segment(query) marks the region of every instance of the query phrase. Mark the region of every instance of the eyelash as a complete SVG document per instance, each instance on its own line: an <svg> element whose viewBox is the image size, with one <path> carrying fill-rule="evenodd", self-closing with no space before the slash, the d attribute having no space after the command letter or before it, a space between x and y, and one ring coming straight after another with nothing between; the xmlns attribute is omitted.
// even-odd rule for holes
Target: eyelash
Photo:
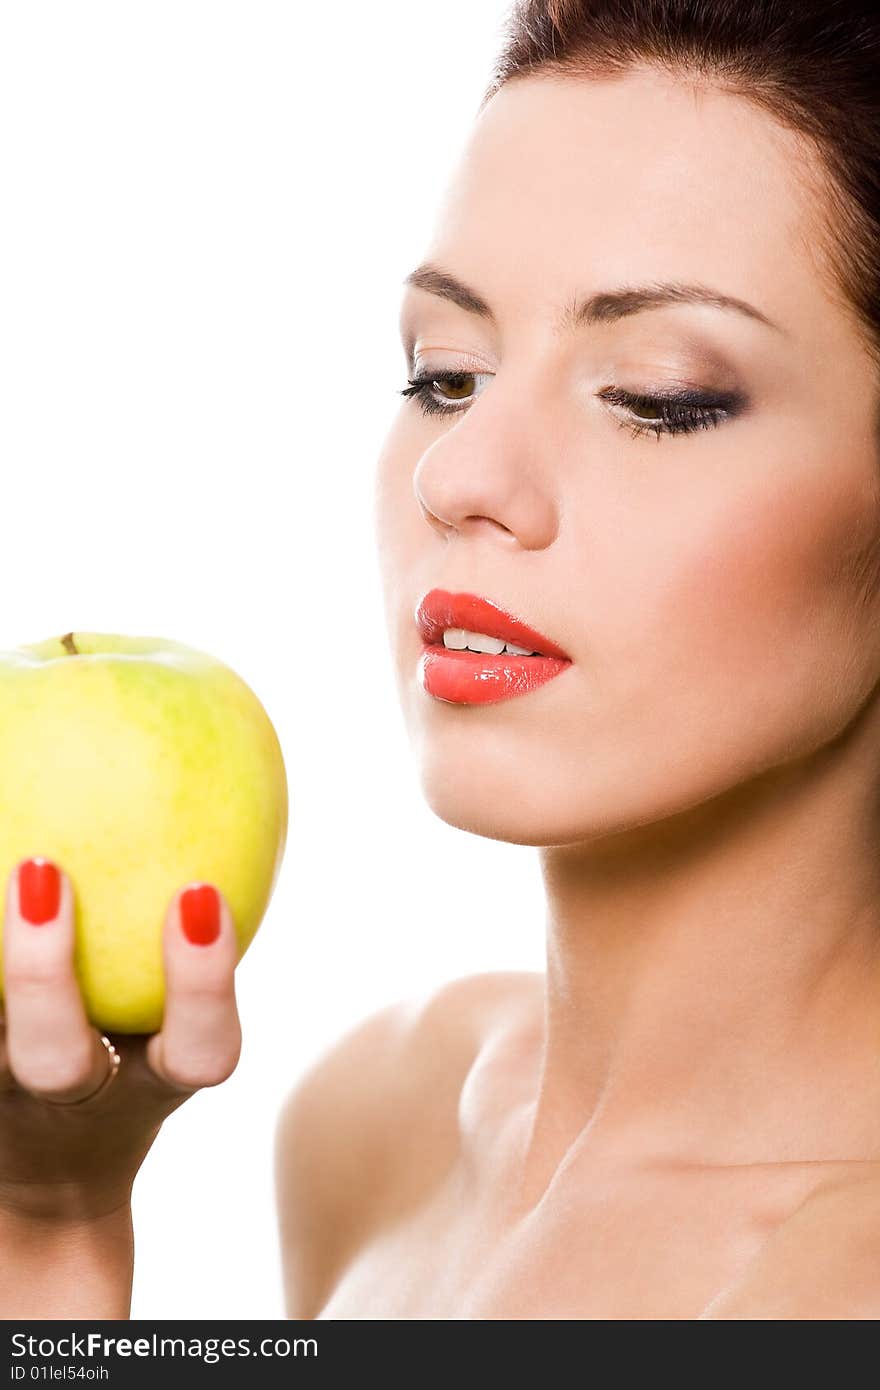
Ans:
<svg viewBox="0 0 880 1390"><path fill-rule="evenodd" d="M742 396L732 391L710 396L685 389L660 395L649 395L609 386L600 393L603 399L632 410L653 410L661 417L655 421L617 419L621 427L629 429L634 438L652 433L658 440L664 435L686 434L701 429L714 427L735 415L742 406ZM430 392L435 383L447 383L461 387L468 377L482 375L481 373L447 371L420 374L408 379L408 386L398 393L405 397L414 399L425 415L449 415L461 413L462 407L439 402Z"/></svg>

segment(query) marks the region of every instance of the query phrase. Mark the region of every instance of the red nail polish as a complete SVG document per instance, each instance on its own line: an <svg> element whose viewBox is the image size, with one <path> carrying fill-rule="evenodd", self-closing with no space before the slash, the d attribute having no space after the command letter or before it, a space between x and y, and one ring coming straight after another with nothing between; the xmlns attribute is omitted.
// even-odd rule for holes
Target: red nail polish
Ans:
<svg viewBox="0 0 880 1390"><path fill-rule="evenodd" d="M220 932L220 907L219 896L215 888L208 883L185 889L180 898L181 923L184 934L191 943L203 945L209 944L216 940Z"/></svg>
<svg viewBox="0 0 880 1390"><path fill-rule="evenodd" d="M18 872L19 906L22 917L31 924L44 924L56 918L59 911L61 883L59 871L52 861L42 858L32 858L22 862Z"/></svg>

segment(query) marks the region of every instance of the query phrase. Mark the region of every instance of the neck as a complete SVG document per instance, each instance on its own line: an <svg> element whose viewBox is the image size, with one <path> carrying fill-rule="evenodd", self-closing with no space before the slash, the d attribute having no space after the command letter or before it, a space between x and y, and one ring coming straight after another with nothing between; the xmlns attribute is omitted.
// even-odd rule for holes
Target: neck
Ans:
<svg viewBox="0 0 880 1390"><path fill-rule="evenodd" d="M880 831L866 750L842 743L772 772L688 813L595 842L541 851L548 904L547 978L542 1076L529 1145L529 1162L536 1171L555 1165L571 1148L703 1163L741 1163L880 1159Z"/></svg>

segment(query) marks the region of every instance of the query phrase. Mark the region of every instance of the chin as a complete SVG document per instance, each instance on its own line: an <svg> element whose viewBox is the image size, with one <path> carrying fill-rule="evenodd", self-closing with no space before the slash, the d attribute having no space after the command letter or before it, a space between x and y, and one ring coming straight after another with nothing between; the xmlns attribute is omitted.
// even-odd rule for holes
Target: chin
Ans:
<svg viewBox="0 0 880 1390"><path fill-rule="evenodd" d="M601 838L625 827L628 813L649 814L644 805L623 807L596 768L580 772L569 753L548 749L545 742L530 757L514 739L504 748L504 739L489 734L477 740L451 741L424 735L417 747L419 780L423 794L432 812L449 825L485 838L537 847L574 844Z"/></svg>
<svg viewBox="0 0 880 1390"><path fill-rule="evenodd" d="M692 835L698 818L713 805L720 808L743 788L736 787L692 789L692 795L651 795L649 787L633 767L626 780L629 795L615 777L606 783L597 775L575 776L570 763L564 777L557 779L544 767L543 777L530 774L527 766L495 765L483 757L467 768L452 768L445 759L423 758L419 769L422 792L431 811L449 825L484 838L533 847L593 847L598 851L616 851L648 842L656 835L665 841L678 829Z"/></svg>
<svg viewBox="0 0 880 1390"><path fill-rule="evenodd" d="M785 774L786 766L746 766L734 756L725 757L723 747L684 750L678 759L667 749L664 756L650 741L602 741L578 751L561 735L555 741L547 725L535 727L531 738L520 730L465 725L458 710L455 726L421 725L414 740L421 789L431 811L447 824L485 838L536 847L593 846L611 851L637 845L627 834L639 830L638 843L648 843L656 833L664 843L679 831L690 838L712 813L737 815L766 781Z"/></svg>

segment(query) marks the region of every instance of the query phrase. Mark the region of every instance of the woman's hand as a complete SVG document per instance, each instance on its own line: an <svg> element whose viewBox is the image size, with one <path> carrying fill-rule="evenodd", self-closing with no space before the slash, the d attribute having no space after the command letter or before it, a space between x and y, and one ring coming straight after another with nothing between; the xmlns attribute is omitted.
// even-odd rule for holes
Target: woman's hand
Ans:
<svg viewBox="0 0 880 1390"><path fill-rule="evenodd" d="M44 923L32 924L21 914L19 892L20 864L8 879L3 943L5 1016L0 1027L0 1212L16 1218L86 1223L128 1206L133 1180L164 1119L200 1088L219 1084L233 1072L240 1054L241 1033L234 992L237 947L229 905L219 892L219 935L209 941L210 929L195 933L200 940L190 941L183 929L180 907L182 893L193 891L197 907L211 906L211 887L192 885L177 892L168 907L162 933L166 997L162 1030L152 1035L113 1034L110 1039L122 1059L117 1076L106 1082L112 1062L98 1029L89 1024L73 967L74 920L72 883L61 867L58 912ZM39 859L24 872L51 880L52 867Z"/></svg>

